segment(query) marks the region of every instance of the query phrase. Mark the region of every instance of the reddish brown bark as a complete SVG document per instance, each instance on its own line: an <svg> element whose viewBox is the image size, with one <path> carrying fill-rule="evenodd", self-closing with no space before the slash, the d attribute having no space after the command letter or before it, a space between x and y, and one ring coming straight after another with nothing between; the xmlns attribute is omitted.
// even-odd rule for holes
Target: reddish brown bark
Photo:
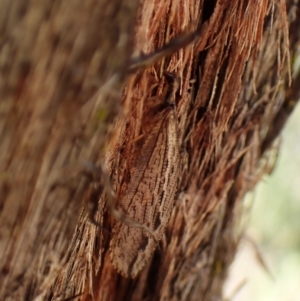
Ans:
<svg viewBox="0 0 300 301"><path fill-rule="evenodd" d="M16 4L2 0L3 12L0 16L2 33L0 65L1 74L0 167L1 176L0 247L1 281L0 300L66 300L71 297L80 300L213 300L220 297L227 269L234 256L241 232L236 230L243 212L243 196L272 165L270 150L294 105L290 100L300 92L296 85L289 87L289 54L294 58L299 40L299 13L292 1L240 1L236 0L200 1L143 1L137 14L137 1L74 1L37 3L20 1ZM145 144L145 129L151 128L151 115L156 104L163 103L169 84L163 75L164 71L174 72L182 80L176 98L180 159L179 187L168 228L156 251L135 279L127 279L118 274L111 264L109 245L116 220L106 208L105 188L99 174L92 175L95 166L100 166L110 175L113 188L116 192L116 205L124 208L122 201L134 174L133 170ZM197 31L196 41L173 53L168 50L168 55L145 69L129 74L129 57L152 52L166 45L172 38ZM134 50L131 49L134 23L135 27ZM90 220L95 219L102 227L96 227ZM126 87L121 98L120 91L126 81ZM86 205L93 205L92 211Z"/></svg>

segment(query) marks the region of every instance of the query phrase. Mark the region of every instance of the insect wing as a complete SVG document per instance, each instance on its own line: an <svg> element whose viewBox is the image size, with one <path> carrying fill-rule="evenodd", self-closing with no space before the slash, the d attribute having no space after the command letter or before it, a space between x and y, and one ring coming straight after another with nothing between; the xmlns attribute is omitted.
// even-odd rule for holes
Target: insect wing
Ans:
<svg viewBox="0 0 300 301"><path fill-rule="evenodd" d="M128 215L137 222L146 226L153 231L155 237L151 236L146 230L131 226L121 222L117 222L114 228L114 235L111 241L111 254L112 262L117 271L126 277L131 276L133 279L143 267L154 251L158 242L162 237L170 218L173 207L178 183L179 161L179 150L177 136L177 120L173 109L169 108L162 112L161 111L160 122L154 125L145 142L142 148L141 153L134 170L132 178L125 196L121 202Z"/></svg>

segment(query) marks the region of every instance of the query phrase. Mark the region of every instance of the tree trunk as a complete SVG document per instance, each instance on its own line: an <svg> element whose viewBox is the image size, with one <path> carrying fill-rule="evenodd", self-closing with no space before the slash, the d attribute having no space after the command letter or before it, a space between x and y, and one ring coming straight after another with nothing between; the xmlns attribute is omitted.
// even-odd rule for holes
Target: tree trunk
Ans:
<svg viewBox="0 0 300 301"><path fill-rule="evenodd" d="M0 189L0 300L215 300L221 297L223 284L242 232L243 198L263 174L270 171L274 163L275 140L294 106L300 90L297 84L291 84L289 56L294 61L299 40L300 19L297 1L183 0L108 1L104 0L69 1L1 1L1 42L0 71L1 76L0 127L1 146L0 159L1 184ZM294 72L294 83L299 82L299 73Z"/></svg>

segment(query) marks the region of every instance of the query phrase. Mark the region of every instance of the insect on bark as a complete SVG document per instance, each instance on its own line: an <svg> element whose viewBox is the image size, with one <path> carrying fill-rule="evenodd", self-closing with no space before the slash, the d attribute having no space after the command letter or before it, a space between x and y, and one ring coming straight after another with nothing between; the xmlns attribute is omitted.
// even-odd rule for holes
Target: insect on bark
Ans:
<svg viewBox="0 0 300 301"><path fill-rule="evenodd" d="M165 73L166 77L172 81L170 94L155 115L151 123L153 125L144 142L138 159L133 170L133 174L124 197L120 201L129 218L146 227L140 227L136 227L121 220L117 220L113 230L113 236L110 245L110 254L113 265L119 273L126 277L130 277L134 278L144 266L153 253L157 246L157 242L162 239L173 209L177 190L179 169L180 164L179 151L177 121L177 117L175 109L175 96L179 83L178 79L171 73Z"/></svg>

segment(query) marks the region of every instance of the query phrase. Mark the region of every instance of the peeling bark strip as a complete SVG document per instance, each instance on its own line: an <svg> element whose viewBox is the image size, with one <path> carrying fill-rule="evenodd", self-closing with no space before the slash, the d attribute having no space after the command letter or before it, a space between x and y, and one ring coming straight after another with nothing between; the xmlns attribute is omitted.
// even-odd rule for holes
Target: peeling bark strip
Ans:
<svg viewBox="0 0 300 301"><path fill-rule="evenodd" d="M134 278L144 266L155 250L158 241L162 239L173 209L178 183L179 168L180 164L178 139L177 116L174 109L175 101L175 95L178 88L178 80L173 77L173 86L170 95L166 101L167 108L162 109L156 115L151 124L152 128L150 132L147 136L141 151L140 156L134 169L133 176L126 193L122 201L122 206L128 214L130 218L145 226L150 229L151 235L148 231L119 220L113 230L114 235L111 241L110 248L110 254L113 265L119 273L126 277L130 277ZM166 75L171 77L172 75L168 73Z"/></svg>

